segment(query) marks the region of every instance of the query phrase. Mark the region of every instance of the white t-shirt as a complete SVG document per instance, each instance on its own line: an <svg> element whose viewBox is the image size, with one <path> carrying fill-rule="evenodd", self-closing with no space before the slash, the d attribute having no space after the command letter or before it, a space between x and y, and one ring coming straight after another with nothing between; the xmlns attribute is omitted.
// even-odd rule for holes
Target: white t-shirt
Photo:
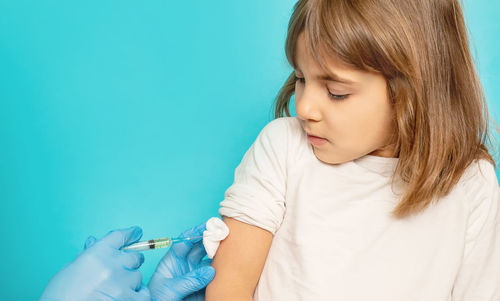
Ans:
<svg viewBox="0 0 500 301"><path fill-rule="evenodd" d="M391 176L399 158L387 158L368 155L353 161L335 165L323 163L315 156L297 117L282 117L272 121L265 126L236 169L234 183L225 191L225 198L220 204L219 214L268 230L275 234L253 299L259 301L280 300L405 301L413 300L430 301L462 300L473 301L500 301L500 190L493 166L483 159L471 164L451 193L418 215L401 220L392 219L389 214L399 201L398 188L391 189Z"/></svg>

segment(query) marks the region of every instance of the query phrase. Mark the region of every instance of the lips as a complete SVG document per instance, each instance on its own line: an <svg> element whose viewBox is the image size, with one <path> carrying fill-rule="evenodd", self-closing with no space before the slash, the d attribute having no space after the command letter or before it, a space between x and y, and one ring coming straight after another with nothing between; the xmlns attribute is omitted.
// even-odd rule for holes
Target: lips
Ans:
<svg viewBox="0 0 500 301"><path fill-rule="evenodd" d="M312 131L307 130L304 126L303 129L306 133L308 138L314 139L319 141L320 140L324 140L328 141L329 140L325 138L320 136L314 135L313 136Z"/></svg>
<svg viewBox="0 0 500 301"><path fill-rule="evenodd" d="M326 139L322 137L309 134L308 135L308 136L313 138Z"/></svg>
<svg viewBox="0 0 500 301"><path fill-rule="evenodd" d="M306 132L308 136L309 137L322 139L326 139L326 138L310 134L310 133L306 131Z"/></svg>
<svg viewBox="0 0 500 301"><path fill-rule="evenodd" d="M307 135L308 139L308 141L312 144L316 146L320 146L328 142L328 140L324 138L319 137L310 135Z"/></svg>

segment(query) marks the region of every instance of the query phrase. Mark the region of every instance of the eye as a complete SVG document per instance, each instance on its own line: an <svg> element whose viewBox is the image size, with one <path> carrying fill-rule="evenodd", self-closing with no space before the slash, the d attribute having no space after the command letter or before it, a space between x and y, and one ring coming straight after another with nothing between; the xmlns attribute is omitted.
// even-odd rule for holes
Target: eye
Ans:
<svg viewBox="0 0 500 301"><path fill-rule="evenodd" d="M301 83L305 83L305 78L301 78L296 76L296 80L300 82Z"/></svg>
<svg viewBox="0 0 500 301"><path fill-rule="evenodd" d="M342 95L334 94L328 91L328 94L329 98L335 101L342 101L346 99L350 94L346 94ZM297 77L296 75L296 81L303 84L305 83L305 78Z"/></svg>
<svg viewBox="0 0 500 301"><path fill-rule="evenodd" d="M328 96L333 100L338 101L342 101L346 99L349 95L349 94L340 95L329 93L331 92L328 92Z"/></svg>

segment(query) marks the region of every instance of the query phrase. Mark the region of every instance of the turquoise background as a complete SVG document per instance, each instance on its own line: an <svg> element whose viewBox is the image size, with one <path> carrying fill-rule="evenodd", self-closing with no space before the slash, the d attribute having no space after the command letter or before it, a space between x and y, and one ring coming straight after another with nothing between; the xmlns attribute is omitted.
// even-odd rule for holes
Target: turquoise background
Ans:
<svg viewBox="0 0 500 301"><path fill-rule="evenodd" d="M49 1L1 0L0 5L0 163L0 206L2 275L0 294L3 300L36 300L51 276L80 251L88 235L102 236L111 229L140 225L146 238L177 235L184 230L215 216L224 192L232 183L235 168L260 131L272 118L272 101L290 71L283 50L288 21L294 1L255 0L251 1L147 1L142 3L126 0ZM481 77L488 96L491 112L499 121L500 35L500 1L468 0L466 4ZM146 261L141 269L147 282L164 250L146 252Z"/></svg>

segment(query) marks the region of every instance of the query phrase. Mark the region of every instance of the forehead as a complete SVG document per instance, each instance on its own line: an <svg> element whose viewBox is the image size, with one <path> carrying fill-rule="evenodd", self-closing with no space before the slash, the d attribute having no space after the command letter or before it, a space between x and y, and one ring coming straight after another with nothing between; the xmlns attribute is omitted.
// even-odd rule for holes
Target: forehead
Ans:
<svg viewBox="0 0 500 301"><path fill-rule="evenodd" d="M295 61L298 67L302 67L301 64L305 63L309 66L313 66L318 67L315 69L321 69L321 65L317 62L312 52L313 51L311 46L306 38L305 33L301 32L297 37L296 54ZM323 60L329 70L356 71L356 70L345 63L334 53L330 51L326 56L325 54L327 52L324 47L319 47L321 53L317 53L323 58Z"/></svg>
<svg viewBox="0 0 500 301"><path fill-rule="evenodd" d="M297 39L295 63L296 63L296 70L298 71L311 73L313 77L324 80L329 80L343 82L351 84L355 84L359 79L362 74L363 73L349 66L334 54L330 52L326 57L324 54L322 57L327 69L323 69L320 64L316 60L308 43L303 32L298 35ZM323 55L325 51L322 51Z"/></svg>

